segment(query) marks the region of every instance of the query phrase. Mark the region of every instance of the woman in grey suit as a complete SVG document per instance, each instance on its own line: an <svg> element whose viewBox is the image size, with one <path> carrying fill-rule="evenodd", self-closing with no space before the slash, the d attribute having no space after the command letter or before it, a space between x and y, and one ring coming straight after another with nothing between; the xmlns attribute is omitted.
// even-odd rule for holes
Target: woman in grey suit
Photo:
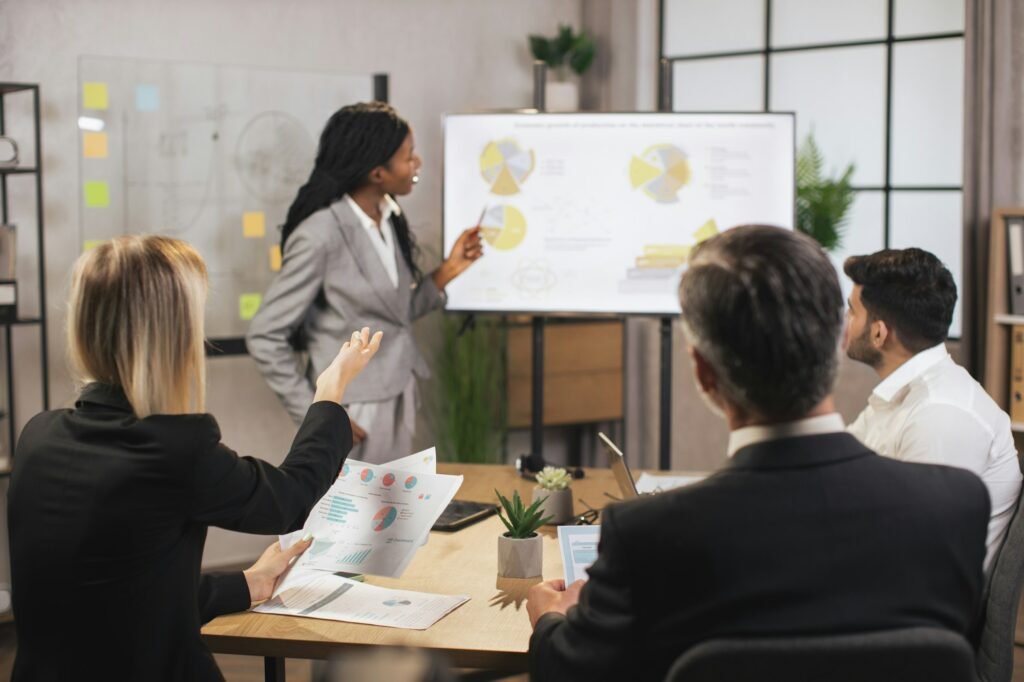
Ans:
<svg viewBox="0 0 1024 682"><path fill-rule="evenodd" d="M389 341L374 364L348 387L348 409L357 446L351 451L351 458L377 463L409 454L415 424L416 378L430 376L426 361L414 344L411 322L443 305L445 286L483 254L478 226L463 232L440 268L424 276L415 264L416 246L406 218L394 198L411 193L422 161L415 152L412 128L388 104L373 102L347 106L334 113L323 129L313 171L292 204L282 229L282 268L268 290L247 334L247 346L266 380L298 423L313 396L313 379L328 365L341 340L364 326L382 330ZM309 357L304 361L296 347L304 342Z"/></svg>

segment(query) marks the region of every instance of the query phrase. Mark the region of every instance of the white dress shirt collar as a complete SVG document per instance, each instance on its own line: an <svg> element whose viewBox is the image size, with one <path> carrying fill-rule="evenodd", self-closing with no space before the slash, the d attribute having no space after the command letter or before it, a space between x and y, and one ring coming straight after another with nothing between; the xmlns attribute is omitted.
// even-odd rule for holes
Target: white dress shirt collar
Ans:
<svg viewBox="0 0 1024 682"><path fill-rule="evenodd" d="M776 424L748 426L732 431L729 436L727 453L730 458L742 448L762 442L786 438L844 432L845 428L842 418L838 413L830 413L824 415Z"/></svg>
<svg viewBox="0 0 1024 682"><path fill-rule="evenodd" d="M390 220L392 215L401 215L401 210L398 205L389 195L385 195L380 204L381 220L379 225L363 211L355 201L346 193L344 200L365 230L369 239L383 266L392 285L398 287L398 270L396 258L394 236Z"/></svg>
<svg viewBox="0 0 1024 682"><path fill-rule="evenodd" d="M944 343L932 347L916 354L906 361L875 387L872 393L872 398L877 398L886 403L892 402L896 396L914 380L939 363L950 357Z"/></svg>

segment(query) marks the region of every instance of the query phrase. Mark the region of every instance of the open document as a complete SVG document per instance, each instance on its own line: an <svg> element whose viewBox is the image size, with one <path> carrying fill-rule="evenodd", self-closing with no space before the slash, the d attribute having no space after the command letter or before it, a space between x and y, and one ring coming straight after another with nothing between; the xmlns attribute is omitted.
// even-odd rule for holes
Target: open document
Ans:
<svg viewBox="0 0 1024 682"><path fill-rule="evenodd" d="M672 475L652 474L644 472L636 482L637 493L644 494L659 493L701 481L707 476L705 475Z"/></svg>
<svg viewBox="0 0 1024 682"><path fill-rule="evenodd" d="M582 526L558 526L558 539L563 563L565 584L569 585L579 579L587 580L587 570L597 559L600 534L600 525L586 525Z"/></svg>
<svg viewBox="0 0 1024 682"><path fill-rule="evenodd" d="M307 572L298 577L288 576L281 584L272 598L252 610L261 613L290 615L399 628L424 630L428 628L447 614L469 599L463 595L441 595L390 589L369 585L326 572Z"/></svg>
<svg viewBox="0 0 1024 682"><path fill-rule="evenodd" d="M314 541L292 568L292 572L301 573L308 569L323 571L371 574L398 578L428 535L433 524L461 486L464 477L434 474L436 459L430 450L384 465L375 465L351 460L344 463L340 476L312 510L302 530L282 537L281 546L288 547L306 533L312 533Z"/></svg>

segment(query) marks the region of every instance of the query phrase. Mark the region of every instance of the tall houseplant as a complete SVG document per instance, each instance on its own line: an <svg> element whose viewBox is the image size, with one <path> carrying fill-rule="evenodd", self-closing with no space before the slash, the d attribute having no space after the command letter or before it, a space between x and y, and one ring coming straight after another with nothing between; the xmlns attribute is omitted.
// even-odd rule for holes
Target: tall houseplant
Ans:
<svg viewBox="0 0 1024 682"><path fill-rule="evenodd" d="M824 160L812 134L808 134L798 149L796 163L797 207L796 228L816 239L826 251L834 251L841 247L848 212L854 198L854 191L851 186L851 179L855 165L849 164L839 178L823 178Z"/></svg>
<svg viewBox="0 0 1024 682"><path fill-rule="evenodd" d="M498 460L504 434L506 409L505 366L506 332L499 320L479 318L467 326L465 316L446 315L443 319L440 349L435 358L432 408L430 412L433 422L436 445L441 459L465 462L486 463Z"/></svg>
<svg viewBox="0 0 1024 682"><path fill-rule="evenodd" d="M535 34L529 36L529 45L531 53L535 60L543 61L551 72L545 87L545 106L548 111L569 111L578 109L579 104L578 85L569 78L570 71L580 77L591 65L595 56L595 44L586 32L575 33L570 25L559 25L557 34L550 38Z"/></svg>

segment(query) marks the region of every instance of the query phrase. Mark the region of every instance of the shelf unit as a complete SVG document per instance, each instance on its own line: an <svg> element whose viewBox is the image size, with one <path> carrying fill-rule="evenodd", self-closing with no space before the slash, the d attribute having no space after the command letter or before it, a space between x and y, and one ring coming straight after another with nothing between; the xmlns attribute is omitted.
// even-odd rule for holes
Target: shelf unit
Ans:
<svg viewBox="0 0 1024 682"><path fill-rule="evenodd" d="M0 135L5 134L8 128L9 96L30 97L33 122L31 141L34 145L34 165L0 168L0 223L7 224L18 217L11 214L9 180L14 176L34 176L35 236L35 253L37 260L38 316L20 317L13 321L0 324L3 331L6 390L6 409L2 416L6 423L6 452L4 457L0 457L0 478L9 476L17 436L15 403L15 368L12 329L19 326L33 326L38 329L39 343L42 409L49 409L49 374L47 352L46 298L42 166L42 158L39 84L0 82ZM22 242L30 234L23 231L18 233L18 243ZM28 147L29 140L19 139L20 147Z"/></svg>

